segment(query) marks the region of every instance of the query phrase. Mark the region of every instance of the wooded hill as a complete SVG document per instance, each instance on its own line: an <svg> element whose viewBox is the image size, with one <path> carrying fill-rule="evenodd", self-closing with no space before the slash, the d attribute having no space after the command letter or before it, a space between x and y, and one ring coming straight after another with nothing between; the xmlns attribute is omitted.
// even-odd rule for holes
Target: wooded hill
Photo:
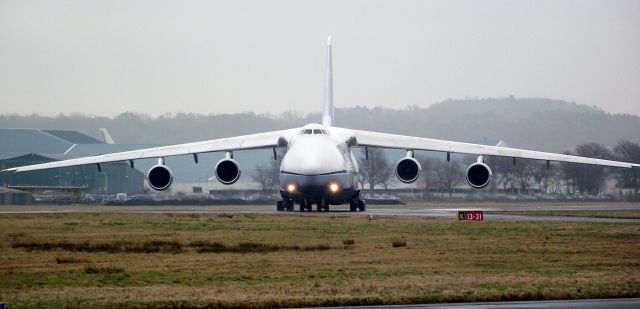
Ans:
<svg viewBox="0 0 640 309"><path fill-rule="evenodd" d="M594 142L610 146L623 139L640 143L640 117L636 115L610 114L598 108L557 100L537 98L519 99L511 97L495 99L467 99L449 100L424 108L413 106L401 109L356 107L336 109L337 126L425 137L474 142L504 140L509 146L551 151L564 151L586 142ZM277 115L267 115L248 112L233 114L187 114L181 113L156 117L127 112L114 117L90 116L77 114L67 115L63 114L53 117L35 115L0 115L0 128L27 128L76 130L100 139L98 128L103 127L108 128L117 143L142 144L164 144L179 143L295 127L320 120L320 113L310 113L288 112Z"/></svg>

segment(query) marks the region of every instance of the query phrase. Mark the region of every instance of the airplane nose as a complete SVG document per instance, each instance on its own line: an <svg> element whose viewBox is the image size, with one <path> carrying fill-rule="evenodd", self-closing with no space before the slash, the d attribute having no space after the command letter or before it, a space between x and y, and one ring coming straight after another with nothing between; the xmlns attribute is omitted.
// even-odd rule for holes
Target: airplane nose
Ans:
<svg viewBox="0 0 640 309"><path fill-rule="evenodd" d="M328 142L317 142L315 143L298 143L293 145L291 149L286 153L281 166L282 171L304 175L319 175L341 171L345 170L345 163L343 157L335 144Z"/></svg>
<svg viewBox="0 0 640 309"><path fill-rule="evenodd" d="M323 165L319 157L315 156L316 157L306 157L301 160L301 169L308 172L309 173L319 173L324 172L325 167L323 167Z"/></svg>

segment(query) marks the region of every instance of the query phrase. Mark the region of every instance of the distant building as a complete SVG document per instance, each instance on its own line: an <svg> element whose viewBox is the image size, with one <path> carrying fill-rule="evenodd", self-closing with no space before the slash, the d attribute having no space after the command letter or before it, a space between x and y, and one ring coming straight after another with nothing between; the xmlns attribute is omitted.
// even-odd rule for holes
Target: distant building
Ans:
<svg viewBox="0 0 640 309"><path fill-rule="evenodd" d="M110 145L78 132L74 131L26 129L0 129L0 169L4 169L19 166L43 163L83 156L128 150L119 145ZM71 167L16 173L0 173L0 185L4 187L25 187L29 186L52 187L86 187L83 193L109 194L109 195L123 192L132 194L144 192L144 174L137 169L133 169L126 163L101 164L102 172L98 171L97 167L92 165Z"/></svg>
<svg viewBox="0 0 640 309"><path fill-rule="evenodd" d="M109 153L161 146L160 144L108 144L76 131L27 129L0 129L0 168L6 168ZM147 187L144 180L144 175L149 168L156 163L156 159L135 160L134 170L125 162L101 164L102 173L97 172L97 167L92 165L10 174L0 174L0 186L21 186L30 185L53 186L87 186L83 193L109 194L124 193L133 194L147 192L155 192ZM179 193L192 193L192 186L201 186L206 194L205 186L210 189L230 190L255 188L252 178L256 166L270 163L272 159L272 150L263 150L241 151L234 152L235 159L240 163L242 175L238 183L231 186L222 185L217 180L209 181L214 175L213 169L217 161L224 157L224 153L204 153L199 155L199 164L195 163L192 156L166 157L166 163L174 172L174 183L165 193L170 194Z"/></svg>
<svg viewBox="0 0 640 309"><path fill-rule="evenodd" d="M8 188L0 187L0 205L23 205L30 204L32 200L31 192L29 192L13 189Z"/></svg>

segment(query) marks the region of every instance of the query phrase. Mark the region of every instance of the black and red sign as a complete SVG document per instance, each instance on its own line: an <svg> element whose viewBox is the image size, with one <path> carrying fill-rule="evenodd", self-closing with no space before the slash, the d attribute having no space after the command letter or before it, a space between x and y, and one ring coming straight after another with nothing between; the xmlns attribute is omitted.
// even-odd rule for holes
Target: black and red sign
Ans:
<svg viewBox="0 0 640 309"><path fill-rule="evenodd" d="M460 221L483 221L483 211L457 211L457 220Z"/></svg>

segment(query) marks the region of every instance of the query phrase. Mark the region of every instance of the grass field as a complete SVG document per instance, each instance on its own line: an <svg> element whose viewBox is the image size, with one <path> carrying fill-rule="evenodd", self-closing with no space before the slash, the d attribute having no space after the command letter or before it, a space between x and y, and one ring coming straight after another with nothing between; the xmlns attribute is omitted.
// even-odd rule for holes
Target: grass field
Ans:
<svg viewBox="0 0 640 309"><path fill-rule="evenodd" d="M548 222L459 222L442 219L399 217L375 217L323 214L229 215L112 214L28 214L0 215L0 302L12 307L92 306L165 307L272 307L336 305L384 304L536 299L557 299L640 296L640 225L628 223Z"/></svg>

